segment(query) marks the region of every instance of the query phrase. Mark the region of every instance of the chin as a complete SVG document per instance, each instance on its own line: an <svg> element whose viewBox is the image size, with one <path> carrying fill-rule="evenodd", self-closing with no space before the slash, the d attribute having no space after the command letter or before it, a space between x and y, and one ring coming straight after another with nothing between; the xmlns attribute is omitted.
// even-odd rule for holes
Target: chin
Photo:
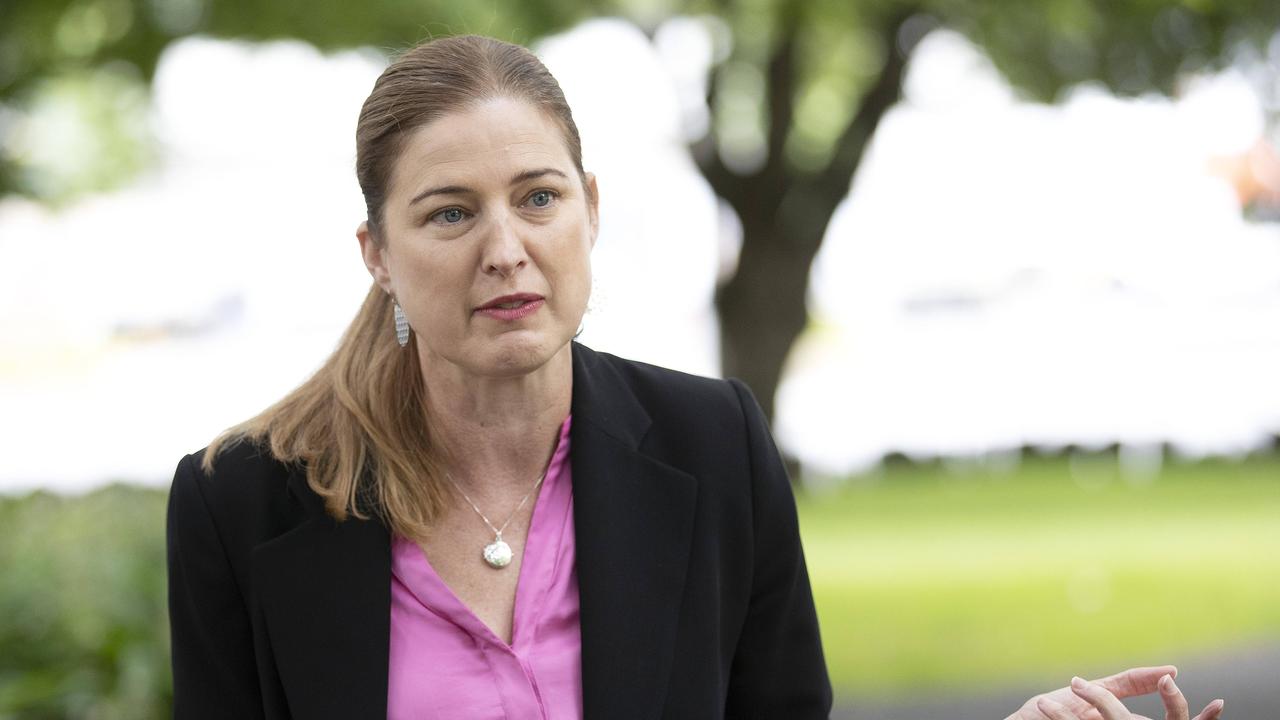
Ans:
<svg viewBox="0 0 1280 720"><path fill-rule="evenodd" d="M568 340L561 341L541 335L532 337L501 337L494 340L492 346L484 351L481 374L497 377L512 377L532 373L551 361L560 350L567 348Z"/></svg>

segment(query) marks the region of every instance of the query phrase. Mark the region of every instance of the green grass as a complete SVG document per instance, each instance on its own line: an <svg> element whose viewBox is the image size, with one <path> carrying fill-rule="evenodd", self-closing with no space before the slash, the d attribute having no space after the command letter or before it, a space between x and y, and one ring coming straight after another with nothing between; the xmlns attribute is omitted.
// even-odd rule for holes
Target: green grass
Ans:
<svg viewBox="0 0 1280 720"><path fill-rule="evenodd" d="M869 693L998 684L1175 660L1188 654L1280 637L1280 460L1269 458L1167 466L1157 478L1138 483L1121 480L1110 459L1077 463L1074 477L1065 460L1032 459L1010 476L972 468L961 476L933 467L900 467L847 485L834 492L801 496L802 532L833 682L849 691Z"/></svg>
<svg viewBox="0 0 1280 720"><path fill-rule="evenodd" d="M801 495L802 530L833 680L848 695L1018 682L1158 662L1250 641L1280 641L1280 456L1267 459L1167 467L1158 478L1138 485L1121 481L1107 459L1076 463L1078 483L1064 459L1035 459L1008 475L974 469L958 475L933 467L891 469L874 479L858 477L834 493ZM167 717L170 705L163 558L164 491L115 485L76 498L37 493L0 500L0 720L79 717L140 719Z"/></svg>

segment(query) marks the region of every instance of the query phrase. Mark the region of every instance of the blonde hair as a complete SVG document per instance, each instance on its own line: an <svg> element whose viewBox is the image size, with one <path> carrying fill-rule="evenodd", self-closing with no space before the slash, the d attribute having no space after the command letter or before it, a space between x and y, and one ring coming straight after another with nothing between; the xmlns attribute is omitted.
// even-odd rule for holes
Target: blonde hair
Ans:
<svg viewBox="0 0 1280 720"><path fill-rule="evenodd" d="M423 541L445 498L439 449L433 446L426 420L424 386L415 342L399 348L393 333L393 310L391 297L374 284L332 355L312 377L262 413L221 433L207 448L203 461L205 472L212 472L218 453L239 441L265 446L278 461L304 463L309 486L324 500L326 511L335 519L381 517L394 534ZM414 129L487 98L503 96L526 100L556 121L579 175L583 174L579 134L559 85L537 58L523 47L484 37L464 36L427 41L404 53L382 73L364 104L358 122L356 172L366 204L372 241L382 244L382 214L392 170L406 138Z"/></svg>

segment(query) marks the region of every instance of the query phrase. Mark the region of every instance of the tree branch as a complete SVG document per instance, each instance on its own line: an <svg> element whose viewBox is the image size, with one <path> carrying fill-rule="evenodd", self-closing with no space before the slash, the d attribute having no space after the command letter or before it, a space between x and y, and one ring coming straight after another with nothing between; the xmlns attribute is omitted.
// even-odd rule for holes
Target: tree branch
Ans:
<svg viewBox="0 0 1280 720"><path fill-rule="evenodd" d="M792 3L783 3L779 25L780 33L766 68L768 122L767 139L767 158L764 172L771 175L785 172L785 145L794 121L796 76L795 61L799 9Z"/></svg>
<svg viewBox="0 0 1280 720"><path fill-rule="evenodd" d="M695 162L715 193L740 212L744 196L744 179L730 171L724 163L717 146L714 124L714 111L719 85L717 68L712 68L707 84L706 101L711 113L710 127L704 136L690 145L690 152Z"/></svg>
<svg viewBox="0 0 1280 720"><path fill-rule="evenodd" d="M829 164L816 177L811 190L816 194L823 196L833 209L848 192L851 180L860 165L866 149L876 129L886 113L900 99L907 62L919 38L908 38L912 45L901 48L899 42L903 25L917 13L915 8L909 7L891 17L881 33L885 50L883 66L876 80L864 94L858 109L839 139Z"/></svg>

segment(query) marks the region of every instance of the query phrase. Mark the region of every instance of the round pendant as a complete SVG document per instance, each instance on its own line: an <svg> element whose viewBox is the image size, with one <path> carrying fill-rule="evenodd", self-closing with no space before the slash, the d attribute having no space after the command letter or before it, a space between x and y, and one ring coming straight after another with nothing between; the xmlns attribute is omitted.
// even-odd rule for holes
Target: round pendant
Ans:
<svg viewBox="0 0 1280 720"><path fill-rule="evenodd" d="M509 545L504 541L499 538L492 543L486 546L483 551L483 558L488 565L496 569L500 569L505 567L510 563L513 558L513 553Z"/></svg>

